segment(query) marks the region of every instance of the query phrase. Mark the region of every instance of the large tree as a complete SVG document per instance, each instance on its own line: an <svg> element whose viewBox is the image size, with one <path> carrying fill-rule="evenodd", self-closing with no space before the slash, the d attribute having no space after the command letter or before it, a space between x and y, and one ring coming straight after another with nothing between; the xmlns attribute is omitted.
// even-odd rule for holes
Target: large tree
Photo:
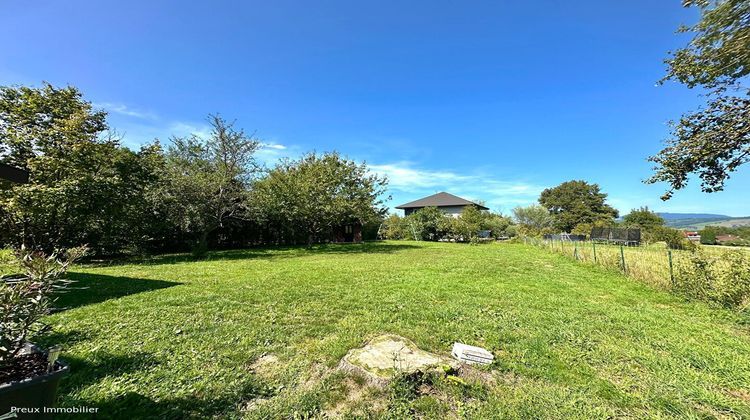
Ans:
<svg viewBox="0 0 750 420"><path fill-rule="evenodd" d="M280 163L254 185L252 196L260 218L284 235L283 241L292 242L302 237L308 244L326 240L333 229L341 225L351 223L366 223L382 217L386 211L381 198L385 190L386 179L371 173L364 163L360 164L342 157L337 153L316 154L310 153L297 160L285 160Z"/></svg>
<svg viewBox="0 0 750 420"><path fill-rule="evenodd" d="M248 215L248 192L251 180L258 170L254 155L261 145L260 141L240 129L235 129L234 124L217 115L209 115L208 120L212 131L206 136L193 135L186 137L174 137L167 151L166 182L160 202L164 203L173 221L193 240L193 251L197 254L203 254L207 249L207 236L231 220L245 220Z"/></svg>
<svg viewBox="0 0 750 420"><path fill-rule="evenodd" d="M137 153L120 146L117 137L110 133L106 121L106 113L93 108L75 87L58 88L45 83L41 88L23 87L0 87L0 161L30 171L30 183L0 188L0 241L48 250L87 244L95 253L118 253L127 248L139 247L148 240L147 225L154 217L146 198L158 170L160 153L158 146L147 146Z"/></svg>
<svg viewBox="0 0 750 420"><path fill-rule="evenodd" d="M546 189L540 194L539 203L547 209L553 217L553 226L560 231L570 232L578 225L584 223L594 223L600 221L610 221L618 216L618 211L606 203L607 194L601 192L598 184L590 184L581 180L574 180L565 182L553 188Z"/></svg>
<svg viewBox="0 0 750 420"><path fill-rule="evenodd" d="M708 103L703 109L683 115L678 122L672 124L672 135L664 149L648 159L656 164L654 175L646 183L667 182L671 187L661 198L665 200L670 198L675 191L686 187L690 174L697 174L701 181L701 189L706 192L720 191L732 172L750 160L750 92L742 83L750 73L750 3L746 0L683 0L684 7L698 7L702 13L698 23L692 26L680 28L680 32L694 33L694 36L687 46L674 52L666 62L669 71L662 82L669 80L677 81L691 88L700 87L708 90Z"/></svg>
<svg viewBox="0 0 750 420"><path fill-rule="evenodd" d="M629 227L638 227L648 229L659 226L663 226L665 223L664 219L656 213L652 211L647 206L637 209L632 209L631 212L623 217L623 224Z"/></svg>
<svg viewBox="0 0 750 420"><path fill-rule="evenodd" d="M41 88L5 86L0 86L0 158L3 162L22 169L31 169L36 163L35 178L41 177L45 180L61 180L69 171L61 160L65 160L75 148L88 146L94 144L106 144L108 139L102 136L109 128L106 122L106 113L93 108L90 102L84 100L80 91L72 86L59 88L45 82ZM60 163L51 169L41 164L44 159Z"/></svg>
<svg viewBox="0 0 750 420"><path fill-rule="evenodd" d="M534 204L524 207L517 207L512 210L515 220L520 228L520 233L531 236L538 236L551 231L554 220L548 209L540 205Z"/></svg>

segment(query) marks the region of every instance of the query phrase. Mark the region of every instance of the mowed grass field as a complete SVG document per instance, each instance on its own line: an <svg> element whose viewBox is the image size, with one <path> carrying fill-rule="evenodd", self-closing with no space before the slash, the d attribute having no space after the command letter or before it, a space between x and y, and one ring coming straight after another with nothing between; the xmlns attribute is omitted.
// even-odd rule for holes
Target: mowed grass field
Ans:
<svg viewBox="0 0 750 420"><path fill-rule="evenodd" d="M66 309L47 318L55 332L41 344L61 344L73 371L60 387L60 405L99 407L99 418L269 418L419 416L433 419L454 416L471 418L750 417L750 328L735 313L690 302L599 267L581 264L549 251L520 244L467 245L413 242L384 242L361 245L335 245L306 248L258 249L212 253L207 260L195 261L186 256L170 256L116 265L74 267L71 275L80 289L72 291L58 301ZM486 347L496 355L495 363L471 378L447 382L426 390L373 389L335 368L347 351L382 333L402 334L425 350L448 355L454 340Z"/></svg>

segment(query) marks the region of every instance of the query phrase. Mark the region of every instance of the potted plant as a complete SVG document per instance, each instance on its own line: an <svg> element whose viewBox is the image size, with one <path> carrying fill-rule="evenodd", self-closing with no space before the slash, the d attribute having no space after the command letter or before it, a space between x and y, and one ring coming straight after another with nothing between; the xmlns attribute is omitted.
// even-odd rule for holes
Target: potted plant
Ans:
<svg viewBox="0 0 750 420"><path fill-rule="evenodd" d="M69 370L68 366L57 359L60 348L42 349L32 344L28 339L38 337L48 331L49 327L41 322L42 318L50 312L59 292L67 288L71 281L63 278L71 263L85 254L85 248L81 247L47 256L40 252L20 252L18 258L22 274L0 279L0 419L11 413L23 418L45 418L45 407L53 407L59 381Z"/></svg>

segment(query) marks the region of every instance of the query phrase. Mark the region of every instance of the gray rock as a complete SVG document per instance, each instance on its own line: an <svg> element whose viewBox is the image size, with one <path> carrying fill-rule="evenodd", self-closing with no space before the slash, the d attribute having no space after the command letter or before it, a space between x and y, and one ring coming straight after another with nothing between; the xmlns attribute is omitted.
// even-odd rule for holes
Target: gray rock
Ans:
<svg viewBox="0 0 750 420"><path fill-rule="evenodd" d="M376 337L367 343L364 347L350 350L340 362L339 368L346 371L362 374L372 384L381 386L386 384L397 373L411 373L417 371L424 371L445 368L458 369L460 364L449 358L419 349L412 341L400 336L387 334Z"/></svg>

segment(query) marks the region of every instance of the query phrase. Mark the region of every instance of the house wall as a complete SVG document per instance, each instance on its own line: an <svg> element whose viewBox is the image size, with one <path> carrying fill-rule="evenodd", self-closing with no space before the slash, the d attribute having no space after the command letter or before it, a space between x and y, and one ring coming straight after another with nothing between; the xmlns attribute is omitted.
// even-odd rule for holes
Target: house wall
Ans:
<svg viewBox="0 0 750 420"><path fill-rule="evenodd" d="M464 210L465 206L446 206L442 207L438 207L439 210L445 214L449 215L453 217L459 217L463 210ZM420 209L421 208L411 208L409 209L404 209L405 213L405 217L409 215Z"/></svg>
<svg viewBox="0 0 750 420"><path fill-rule="evenodd" d="M459 217L460 215L463 211L466 206L453 206L449 207L439 207L439 210L445 214L450 215L453 217Z"/></svg>

